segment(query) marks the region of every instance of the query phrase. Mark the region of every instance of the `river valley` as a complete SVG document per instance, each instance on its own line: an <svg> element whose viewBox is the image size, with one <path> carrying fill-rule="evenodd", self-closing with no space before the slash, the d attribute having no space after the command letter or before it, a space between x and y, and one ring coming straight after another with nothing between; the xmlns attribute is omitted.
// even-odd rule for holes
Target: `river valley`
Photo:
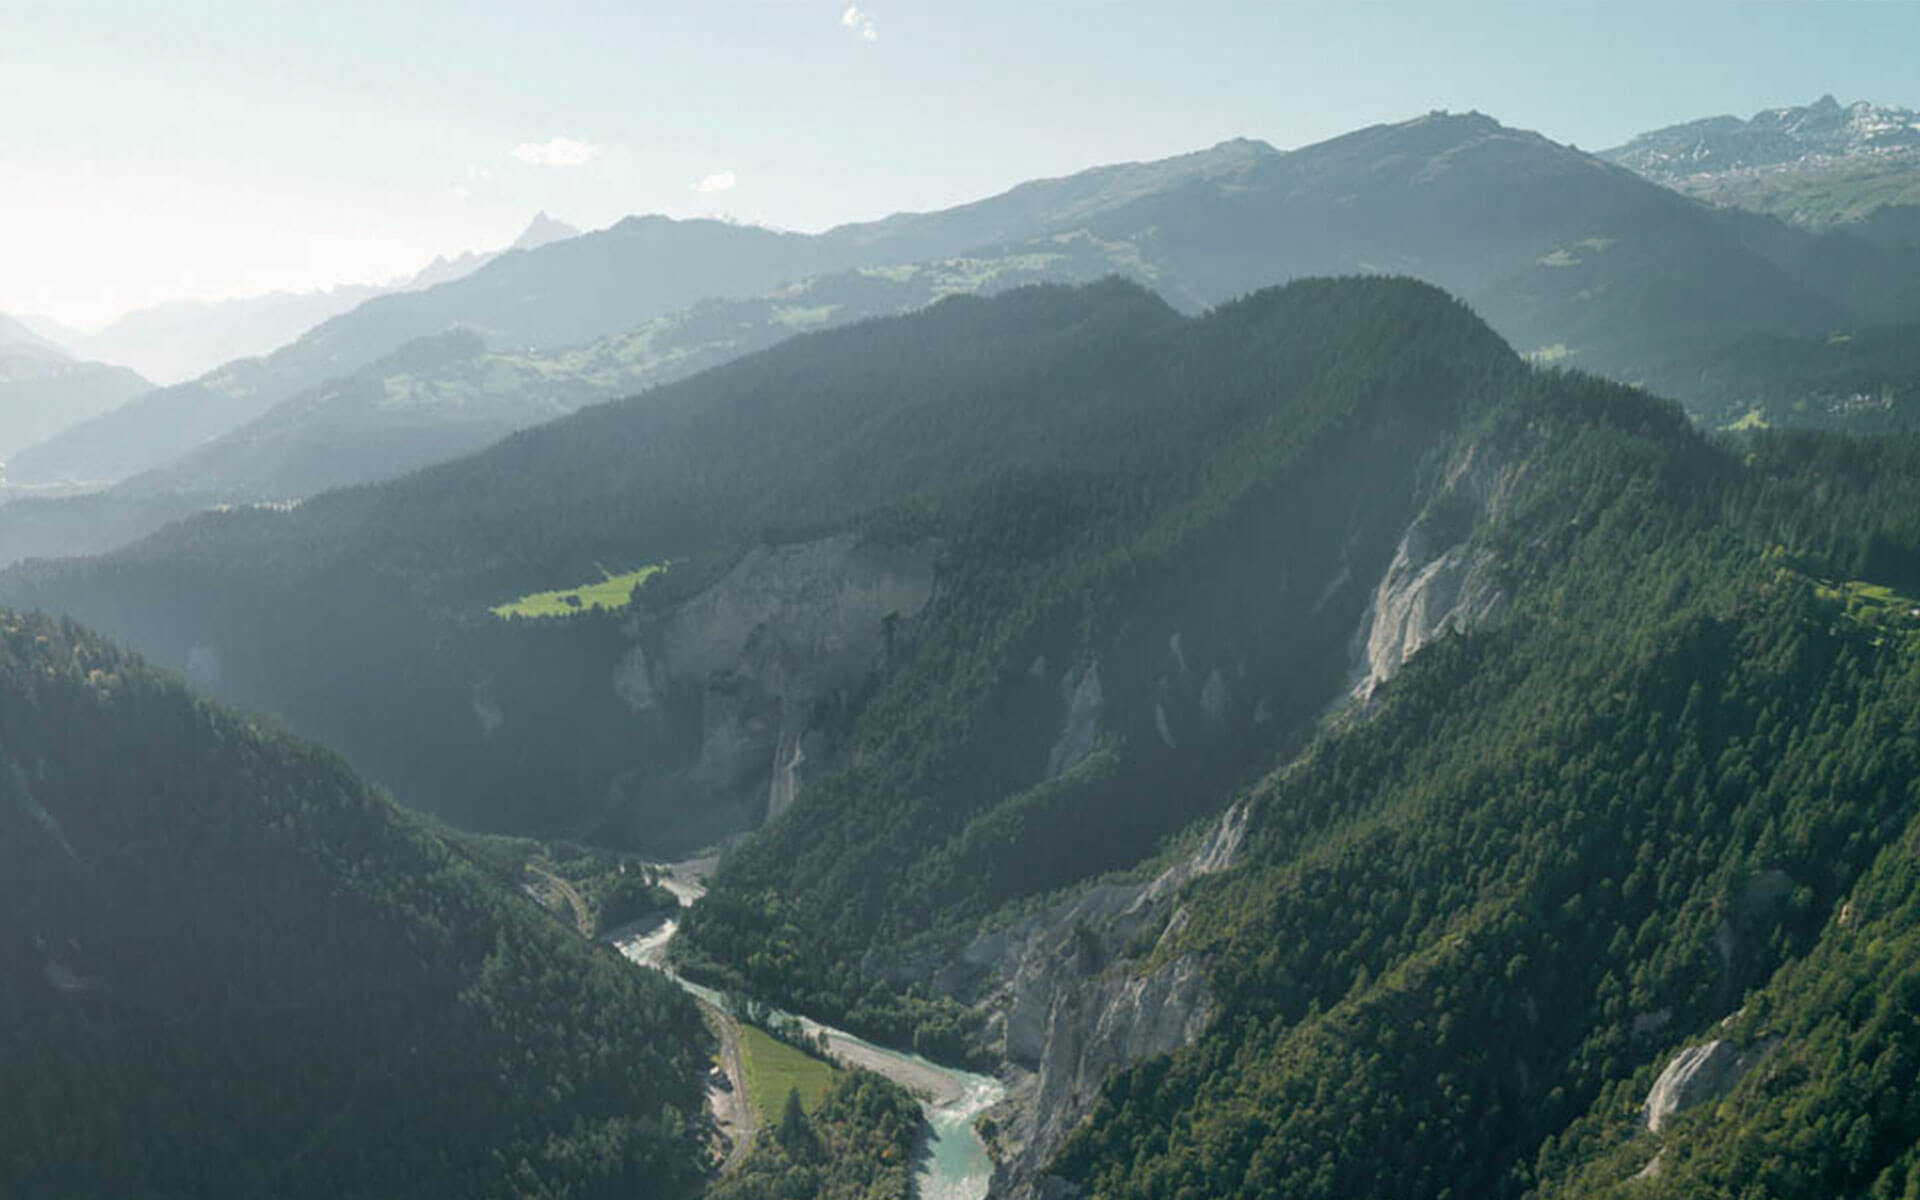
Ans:
<svg viewBox="0 0 1920 1200"><path fill-rule="evenodd" d="M774 1019L795 1019L809 1036L824 1038L830 1056L843 1065L870 1070L900 1084L920 1098L928 1123L927 1151L916 1174L916 1195L922 1200L980 1200L987 1195L994 1164L973 1125L978 1117L1007 1094L998 1079L942 1066L923 1057L888 1049L812 1019L774 1011ZM622 954L635 963L664 973L728 1022L732 1020L721 994L678 976L667 963L667 950L680 925L676 917L644 929L615 934L611 939ZM705 893L704 877L713 860L696 861L660 867L662 883L687 907ZM745 1087L737 1063L727 1064L734 1085L716 1114L743 1152L746 1141Z"/></svg>

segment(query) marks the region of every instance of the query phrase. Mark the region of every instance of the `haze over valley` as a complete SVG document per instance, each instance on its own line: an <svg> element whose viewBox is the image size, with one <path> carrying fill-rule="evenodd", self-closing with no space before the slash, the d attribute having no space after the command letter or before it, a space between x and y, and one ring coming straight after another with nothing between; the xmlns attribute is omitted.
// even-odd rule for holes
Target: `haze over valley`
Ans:
<svg viewBox="0 0 1920 1200"><path fill-rule="evenodd" d="M0 897L11 920L0 971L0 1195L983 1200L1920 1196L1920 871L1920 103L1904 53L1920 22L1898 5L1305 7L727 4L693 11L398 4L377 31L343 13L205 3L168 26L125 4L0 17L0 84L53 116L0 149L0 471Z"/></svg>

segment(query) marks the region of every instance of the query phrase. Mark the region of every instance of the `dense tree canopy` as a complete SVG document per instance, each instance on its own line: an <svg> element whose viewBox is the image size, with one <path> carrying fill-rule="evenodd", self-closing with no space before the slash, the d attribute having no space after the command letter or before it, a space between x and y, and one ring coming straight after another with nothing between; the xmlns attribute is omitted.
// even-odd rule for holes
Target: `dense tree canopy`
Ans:
<svg viewBox="0 0 1920 1200"><path fill-rule="evenodd" d="M0 899L10 927L0 951L0 1193L35 1198L257 1195L330 1197L609 1197L692 1187L704 1171L702 1079L710 1037L694 1005L673 986L572 935L359 782L334 758L194 696L120 650L65 623L0 615Z"/></svg>
<svg viewBox="0 0 1920 1200"><path fill-rule="evenodd" d="M1512 569L1520 600L1501 629L1436 645L1396 680L1378 714L1333 733L1298 765L1254 789L1254 829L1242 868L1199 887L1177 947L1204 953L1220 1008L1198 1046L1121 1074L1057 1167L1101 1196L1520 1196L1552 1180L1551 1195L1621 1188L1657 1147L1630 1139L1648 1086L1675 1049L1713 1035L1722 1017L1744 1011L1730 1032L1746 1045L1784 1038L1778 1061L1735 1117L1699 1130L1663 1162L1674 1195L1829 1195L1903 1186L1916 1134L1897 1085L1833 1090L1898 1073L1904 989L1854 991L1900 961L1883 941L1863 951L1836 914L1874 912L1886 939L1913 937L1903 860L1920 789L1920 609L1888 586L1915 580L1903 548L1919 496L1906 445L1769 438L1742 461L1680 431L1623 422L1633 399L1569 380L1575 403L1531 410L1529 434L1550 448L1510 518L1488 533ZM1880 586L1836 581L1877 569Z"/></svg>
<svg viewBox="0 0 1920 1200"><path fill-rule="evenodd" d="M925 1130L918 1102L901 1087L865 1070L840 1073L818 1110L809 1115L802 1106L797 1092L790 1093L783 1119L777 1126L762 1130L744 1164L708 1189L708 1200L911 1200L914 1155Z"/></svg>
<svg viewBox="0 0 1920 1200"><path fill-rule="evenodd" d="M226 652L228 686L338 732L352 753L400 765L464 816L517 827L602 815L609 774L639 770L634 721L605 698L628 622L692 596L747 548L843 532L878 544L938 540L938 586L923 612L891 625L882 667L832 701L844 752L788 810L731 851L675 949L688 974L936 1055L973 1059L987 1050L967 988L939 971L958 947L1036 898L1133 864L1238 797L1251 801L1250 832L1236 869L1191 885L1181 926L1105 969L1133 973L1190 952L1206 967L1211 1019L1197 1045L1122 1070L1054 1166L1096 1196L1580 1196L1613 1188L1665 1146L1666 1187L1719 1195L1904 1194L1920 1129L1908 1100L1913 873L1905 865L1920 783L1920 439L1759 433L1734 443L1697 433L1675 405L1585 375L1529 368L1456 300L1408 280L1297 283L1188 319L1126 283L950 301L918 316L835 332L513 439L481 457L295 510L204 519L100 563L14 573L7 594L75 608L181 658L204 639ZM1436 639L1366 704L1346 708L1359 629L1392 562L1416 561L1415 538L1479 561L1504 601L1498 620ZM1686 1116L1657 1144L1636 1131L1634 1109L1673 1052L1719 1032L1774 1056L1718 1110ZM808 1117L770 1135L733 1186L743 1198L887 1190L895 1177L841 1176L833 1119ZM478 617L486 604L611 563L676 562L629 614L510 626ZM458 998L543 1053L586 1033L482 1002L530 969L519 950ZM476 732L480 683L537 703L513 733ZM654 1152L680 1135L659 1095L625 1135ZM898 1132L877 1092L849 1136L885 1150ZM29 939L52 996L90 970ZM585 1127L542 1152L629 1163ZM398 875L367 869L344 895L385 897ZM1091 733L1069 738L1073 707L1090 694Z"/></svg>

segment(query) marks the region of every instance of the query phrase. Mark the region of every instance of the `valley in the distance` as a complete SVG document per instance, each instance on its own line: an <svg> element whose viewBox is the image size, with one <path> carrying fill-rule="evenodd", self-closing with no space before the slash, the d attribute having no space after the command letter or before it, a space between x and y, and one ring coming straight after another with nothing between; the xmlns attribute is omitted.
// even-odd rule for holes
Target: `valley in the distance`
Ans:
<svg viewBox="0 0 1920 1200"><path fill-rule="evenodd" d="M1478 111L1413 113L1280 149L1250 137L1028 181L961 205L795 232L721 216L630 215L583 231L541 213L520 237L373 283L147 307L84 334L45 317L0 318L0 1194L42 1200L244 1197L745 1200L1558 1200L1920 1195L1920 221L1920 114L1827 96L1812 105L1672 123L1596 155ZM451 171L436 203L521 205L530 183L582 198L646 160L607 136L514 142L504 164ZM830 28L841 52L884 53L915 30L903 9L851 5ZM701 203L740 188L745 169L696 175Z"/></svg>

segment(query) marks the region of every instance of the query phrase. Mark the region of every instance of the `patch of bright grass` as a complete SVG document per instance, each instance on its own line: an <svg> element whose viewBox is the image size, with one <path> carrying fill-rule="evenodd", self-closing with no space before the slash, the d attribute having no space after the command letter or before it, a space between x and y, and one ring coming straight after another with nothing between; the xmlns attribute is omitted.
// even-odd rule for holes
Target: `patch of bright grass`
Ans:
<svg viewBox="0 0 1920 1200"><path fill-rule="evenodd" d="M1756 430L1770 428L1770 423L1760 409L1752 408L1738 420L1726 426L1726 430L1737 431Z"/></svg>
<svg viewBox="0 0 1920 1200"><path fill-rule="evenodd" d="M489 609L492 614L501 618L547 618L567 616L594 610L615 611L629 606L635 589L668 568L666 563L655 563L616 576L603 571L603 579L597 583L584 584L571 588L535 593Z"/></svg>
<svg viewBox="0 0 1920 1200"><path fill-rule="evenodd" d="M1816 593L1824 599L1840 601L1848 618L1854 621L1883 628L1891 626L1910 630L1920 624L1920 600L1883 585L1857 580L1838 583L1821 581L1816 584Z"/></svg>
<svg viewBox="0 0 1920 1200"><path fill-rule="evenodd" d="M790 1090L797 1089L807 1111L814 1111L819 1107L834 1079L835 1068L776 1039L761 1029L743 1022L740 1026L741 1048L750 1102L762 1127L776 1127L780 1119Z"/></svg>

